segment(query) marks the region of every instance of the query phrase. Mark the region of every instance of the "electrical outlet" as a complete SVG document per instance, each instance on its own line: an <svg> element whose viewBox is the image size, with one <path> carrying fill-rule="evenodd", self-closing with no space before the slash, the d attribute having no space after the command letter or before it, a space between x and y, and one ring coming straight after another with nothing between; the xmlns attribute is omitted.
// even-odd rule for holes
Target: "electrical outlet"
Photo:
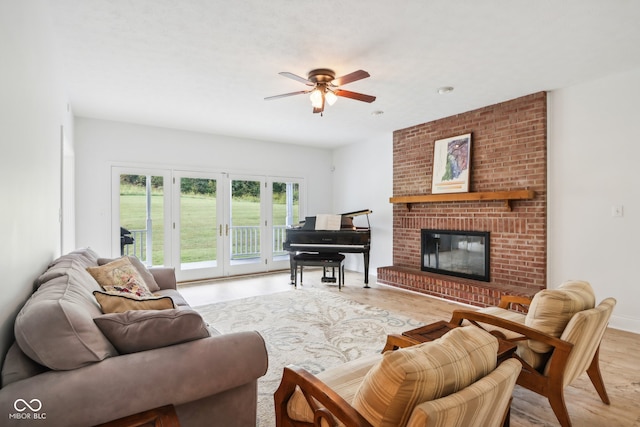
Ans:
<svg viewBox="0 0 640 427"><path fill-rule="evenodd" d="M621 205L613 205L611 209L611 213L612 217L623 217L623 206Z"/></svg>

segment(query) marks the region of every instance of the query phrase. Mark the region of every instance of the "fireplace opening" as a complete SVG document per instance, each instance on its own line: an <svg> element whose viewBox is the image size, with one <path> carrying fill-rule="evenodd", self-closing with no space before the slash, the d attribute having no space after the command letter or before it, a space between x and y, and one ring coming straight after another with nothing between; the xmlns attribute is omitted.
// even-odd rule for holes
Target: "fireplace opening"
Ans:
<svg viewBox="0 0 640 427"><path fill-rule="evenodd" d="M421 234L421 270L442 274L489 282L489 263L490 245L489 232L469 231L439 230L422 229Z"/></svg>

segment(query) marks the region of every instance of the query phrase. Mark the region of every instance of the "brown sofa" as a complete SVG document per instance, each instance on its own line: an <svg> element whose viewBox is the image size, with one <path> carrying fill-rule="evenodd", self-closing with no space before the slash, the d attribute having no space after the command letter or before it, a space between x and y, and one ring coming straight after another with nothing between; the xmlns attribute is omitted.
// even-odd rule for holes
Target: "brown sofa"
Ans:
<svg viewBox="0 0 640 427"><path fill-rule="evenodd" d="M85 268L99 266L99 256L90 249L81 249L55 260L36 282L37 289L17 316L14 329L16 338L4 360L0 393L0 412L4 425L73 426L91 426L169 404L174 405L182 426L256 426L257 379L266 373L268 359L264 341L257 332L221 334L206 324L177 291L173 268L152 268L147 271L157 284L156 295L170 297L176 307L168 310L141 310L115 314L104 314L93 293L102 289Z"/></svg>

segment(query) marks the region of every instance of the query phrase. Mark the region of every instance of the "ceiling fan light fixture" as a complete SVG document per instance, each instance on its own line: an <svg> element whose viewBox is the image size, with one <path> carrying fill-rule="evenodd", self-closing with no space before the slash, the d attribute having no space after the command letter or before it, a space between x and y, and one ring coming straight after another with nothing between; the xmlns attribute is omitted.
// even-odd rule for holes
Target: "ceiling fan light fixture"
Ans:
<svg viewBox="0 0 640 427"><path fill-rule="evenodd" d="M316 87L311 93L310 97L311 103L314 108L321 108L323 104L323 95L320 89Z"/></svg>
<svg viewBox="0 0 640 427"><path fill-rule="evenodd" d="M336 102L338 98L334 92L328 89L327 90L325 94L325 99L327 103L331 106Z"/></svg>

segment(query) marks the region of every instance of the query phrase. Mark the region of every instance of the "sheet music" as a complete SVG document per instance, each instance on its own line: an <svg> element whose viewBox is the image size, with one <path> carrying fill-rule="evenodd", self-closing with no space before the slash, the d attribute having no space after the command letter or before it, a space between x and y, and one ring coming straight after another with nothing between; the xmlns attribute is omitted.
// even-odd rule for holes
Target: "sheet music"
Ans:
<svg viewBox="0 0 640 427"><path fill-rule="evenodd" d="M318 214L316 217L315 230L341 230L341 215L329 214Z"/></svg>

